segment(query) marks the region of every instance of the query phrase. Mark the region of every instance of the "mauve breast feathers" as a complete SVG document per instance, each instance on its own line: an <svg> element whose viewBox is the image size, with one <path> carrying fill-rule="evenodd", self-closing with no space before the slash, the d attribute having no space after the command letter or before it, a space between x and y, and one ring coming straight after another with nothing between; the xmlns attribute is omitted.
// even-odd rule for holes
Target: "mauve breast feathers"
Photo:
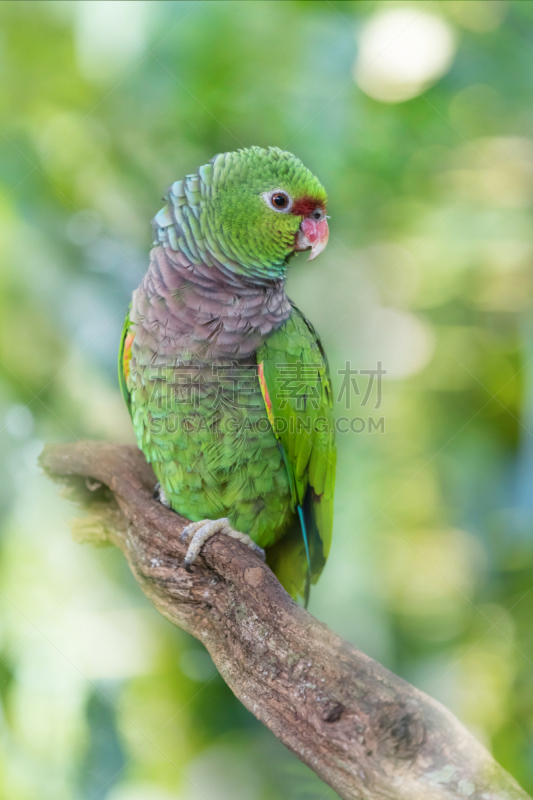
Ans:
<svg viewBox="0 0 533 800"><path fill-rule="evenodd" d="M171 357L174 364L180 363L180 359L207 361L215 359L245 357L254 352L269 333L282 325L291 313L291 305L285 293L282 281L265 282L261 285L254 285L241 276L234 275L221 264L211 266L191 264L183 253L158 246L152 249L149 269L139 287L134 293L130 317L135 335L132 355L141 362L155 364L160 356Z"/></svg>

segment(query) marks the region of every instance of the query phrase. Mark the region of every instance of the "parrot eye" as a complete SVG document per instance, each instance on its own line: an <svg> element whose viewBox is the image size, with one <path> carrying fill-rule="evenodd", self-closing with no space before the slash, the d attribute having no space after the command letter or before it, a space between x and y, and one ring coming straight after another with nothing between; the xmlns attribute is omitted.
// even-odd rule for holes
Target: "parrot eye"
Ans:
<svg viewBox="0 0 533 800"><path fill-rule="evenodd" d="M269 193L265 193L263 196L269 206L276 211L287 212L292 205L292 201L289 195L285 191L279 190L275 190Z"/></svg>
<svg viewBox="0 0 533 800"><path fill-rule="evenodd" d="M272 202L275 207L282 209L287 207L289 203L289 197L283 193L277 193L272 196Z"/></svg>

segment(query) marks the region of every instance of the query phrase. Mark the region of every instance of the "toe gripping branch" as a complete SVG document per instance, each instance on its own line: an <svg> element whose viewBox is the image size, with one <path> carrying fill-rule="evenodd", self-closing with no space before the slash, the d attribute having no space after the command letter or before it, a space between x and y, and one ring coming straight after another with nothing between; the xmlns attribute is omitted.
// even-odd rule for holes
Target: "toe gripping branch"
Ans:
<svg viewBox="0 0 533 800"><path fill-rule="evenodd" d="M185 527L179 537L183 541L191 540L184 561L184 566L187 571L192 572L191 567L197 558L203 545L213 536L218 533L225 535L238 540L244 543L260 556L264 562L266 558L264 550L257 545L248 535L232 528L227 518L222 518L215 520L209 520L207 519L192 523Z"/></svg>

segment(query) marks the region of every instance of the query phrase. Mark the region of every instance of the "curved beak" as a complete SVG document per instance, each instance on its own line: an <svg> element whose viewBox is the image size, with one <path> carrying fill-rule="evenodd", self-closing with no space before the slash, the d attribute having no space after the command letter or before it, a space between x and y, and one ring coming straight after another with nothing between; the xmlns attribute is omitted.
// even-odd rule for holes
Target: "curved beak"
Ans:
<svg viewBox="0 0 533 800"><path fill-rule="evenodd" d="M329 236L329 229L326 217L317 221L310 218L305 218L301 224L296 239L296 244L295 251L301 251L311 249L308 261L315 259L325 248L327 244Z"/></svg>

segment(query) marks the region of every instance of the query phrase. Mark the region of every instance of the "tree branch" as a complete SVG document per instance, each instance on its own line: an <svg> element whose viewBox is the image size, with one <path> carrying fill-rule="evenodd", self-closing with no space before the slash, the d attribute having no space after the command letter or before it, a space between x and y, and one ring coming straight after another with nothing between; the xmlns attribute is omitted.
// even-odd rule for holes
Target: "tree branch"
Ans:
<svg viewBox="0 0 533 800"><path fill-rule="evenodd" d="M179 532L189 522L152 499L155 477L137 448L92 442L45 447L39 463L51 477L68 485L71 497L89 507L90 518L76 527L83 540L106 538L122 550L145 595L168 620L195 636L207 647L219 672L241 702L290 749L344 799L393 800L527 800L528 796L448 710L350 645L290 599L271 571L251 550L235 540L218 535L208 541L191 575L181 567L187 546L179 541Z"/></svg>

